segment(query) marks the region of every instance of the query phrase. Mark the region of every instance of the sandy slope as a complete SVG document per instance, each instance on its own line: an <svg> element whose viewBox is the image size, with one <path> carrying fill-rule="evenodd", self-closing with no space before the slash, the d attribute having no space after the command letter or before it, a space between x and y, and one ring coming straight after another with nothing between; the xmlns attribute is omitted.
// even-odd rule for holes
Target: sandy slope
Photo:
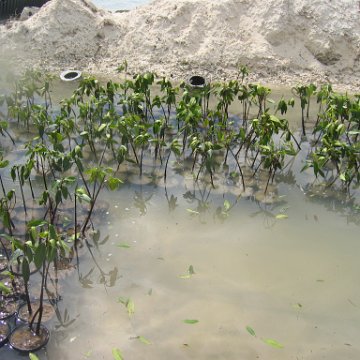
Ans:
<svg viewBox="0 0 360 360"><path fill-rule="evenodd" d="M2 64L11 63L16 70L32 64L56 72L66 68L77 68L94 72L113 74L118 64L125 58L128 62L130 71L154 70L161 74L183 78L194 72L218 79L235 76L238 63L248 65L253 73L253 80L276 83L283 82L292 83L311 80L322 81L328 80L343 87L360 91L360 15L358 2L347 0L180 0L155 0L149 4L127 13L115 14L98 9L84 0L52 0L30 19L0 26L0 57Z"/></svg>

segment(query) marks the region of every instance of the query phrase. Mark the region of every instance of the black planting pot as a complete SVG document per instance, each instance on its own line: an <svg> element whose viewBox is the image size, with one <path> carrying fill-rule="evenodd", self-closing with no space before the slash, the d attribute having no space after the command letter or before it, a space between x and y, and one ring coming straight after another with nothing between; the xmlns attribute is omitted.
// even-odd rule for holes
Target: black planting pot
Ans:
<svg viewBox="0 0 360 360"><path fill-rule="evenodd" d="M0 347L4 345L8 340L8 338L11 332L11 328L8 322L6 321L0 321Z"/></svg>
<svg viewBox="0 0 360 360"><path fill-rule="evenodd" d="M9 337L9 342L12 348L20 352L25 353L34 352L39 350L45 346L48 342L50 337L50 333L48 329L44 325L40 325L40 331L39 335L36 335L35 330L37 325L34 323L34 331L31 330L27 324L25 325L20 325L15 328L11 333Z"/></svg>
<svg viewBox="0 0 360 360"><path fill-rule="evenodd" d="M195 75L193 76L191 76L189 80L189 85L194 88L203 88L206 84L205 78L201 76Z"/></svg>

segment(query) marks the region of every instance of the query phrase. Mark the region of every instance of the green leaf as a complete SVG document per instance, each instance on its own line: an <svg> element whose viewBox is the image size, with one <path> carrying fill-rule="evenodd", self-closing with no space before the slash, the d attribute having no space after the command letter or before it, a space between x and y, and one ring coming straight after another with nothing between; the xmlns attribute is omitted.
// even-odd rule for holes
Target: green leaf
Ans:
<svg viewBox="0 0 360 360"><path fill-rule="evenodd" d="M25 283L28 283L30 276L30 269L28 261L26 258L23 258L22 263L22 275Z"/></svg>
<svg viewBox="0 0 360 360"><path fill-rule="evenodd" d="M109 189L113 191L117 189L122 183L123 182L119 179L115 177L110 177L108 180L108 185Z"/></svg>
<svg viewBox="0 0 360 360"><path fill-rule="evenodd" d="M35 227L43 226L47 224L47 222L43 220L38 219L36 220L32 220L27 223L27 226L28 228Z"/></svg>
<svg viewBox="0 0 360 360"><path fill-rule="evenodd" d="M190 265L188 271L188 272L190 275L194 275L195 273L194 269L192 265Z"/></svg>
<svg viewBox="0 0 360 360"><path fill-rule="evenodd" d="M246 326L246 330L247 330L249 334L255 337L256 337L256 334L254 330L250 326Z"/></svg>
<svg viewBox="0 0 360 360"><path fill-rule="evenodd" d="M283 219L287 219L288 217L288 215L284 214L277 214L276 217L276 219L281 219L279 220Z"/></svg>
<svg viewBox="0 0 360 360"><path fill-rule="evenodd" d="M130 299L129 299L126 305L126 306L129 316L132 316L134 314L135 310L135 306L134 302Z"/></svg>
<svg viewBox="0 0 360 360"><path fill-rule="evenodd" d="M187 279L191 278L191 276L195 274L195 273L194 269L192 265L190 265L188 269L188 273L187 274L179 275L179 278L183 279Z"/></svg>
<svg viewBox="0 0 360 360"><path fill-rule="evenodd" d="M187 279L191 278L191 275L189 274L185 274L183 275L179 275L179 278L183 279Z"/></svg>
<svg viewBox="0 0 360 360"><path fill-rule="evenodd" d="M29 359L32 360L39 360L39 359L35 354L31 353L29 353Z"/></svg>
<svg viewBox="0 0 360 360"><path fill-rule="evenodd" d="M34 261L37 268L38 269L40 268L45 260L46 254L46 247L44 243L42 243L35 249Z"/></svg>
<svg viewBox="0 0 360 360"><path fill-rule="evenodd" d="M195 324L199 322L199 320L193 319L187 319L182 321L186 324Z"/></svg>
<svg viewBox="0 0 360 360"><path fill-rule="evenodd" d="M130 245L125 243L120 243L122 244L118 244L117 247L124 248L129 249L127 248L131 248L131 246Z"/></svg>
<svg viewBox="0 0 360 360"><path fill-rule="evenodd" d="M150 342L152 341L150 341L142 336L137 336L137 339L144 344L149 345L153 344Z"/></svg>
<svg viewBox="0 0 360 360"><path fill-rule="evenodd" d="M188 208L188 209L185 210L187 211L191 214L195 215L199 215L200 213L197 211L191 210L193 209Z"/></svg>
<svg viewBox="0 0 360 360"><path fill-rule="evenodd" d="M225 200L223 206L223 207L225 211L229 211L231 207L231 205L229 201L227 200Z"/></svg>
<svg viewBox="0 0 360 360"><path fill-rule="evenodd" d="M11 294L11 289L9 288L1 282L0 283L0 293L7 294Z"/></svg>
<svg viewBox="0 0 360 360"><path fill-rule="evenodd" d="M115 348L113 348L112 351L112 353L114 360L124 360L124 359L119 349Z"/></svg>
<svg viewBox="0 0 360 360"><path fill-rule="evenodd" d="M269 345L275 348L276 348L280 349L284 347L283 345L279 343L275 340L271 339L265 339L264 342Z"/></svg>

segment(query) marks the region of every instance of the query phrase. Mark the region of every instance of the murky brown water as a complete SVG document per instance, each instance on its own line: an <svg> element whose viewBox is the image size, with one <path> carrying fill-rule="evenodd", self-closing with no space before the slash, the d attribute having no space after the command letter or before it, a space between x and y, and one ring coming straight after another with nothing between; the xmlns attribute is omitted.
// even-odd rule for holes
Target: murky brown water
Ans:
<svg viewBox="0 0 360 360"><path fill-rule="evenodd" d="M71 360L76 359L113 359L112 348L120 349L125 359L274 359L279 360L360 359L360 288L359 283L360 267L358 259L360 250L359 234L360 212L338 191L325 191L320 188L309 189L308 183L313 181L311 172L299 173L303 160L299 155L287 175L280 178L270 191L274 196L262 203L262 183L257 183L241 196L237 186L225 184L219 176L216 189L212 190L203 183L195 184L186 172L185 177L175 174L175 163L169 173L167 188L160 179L157 185L145 175L141 181L134 175L127 180L123 171L124 186L115 193L103 193L103 199L110 207L97 215L100 232L98 246L91 247L97 266L87 250L82 251L78 272L67 272L60 282L61 301L57 305L62 321L55 319L49 325L52 331L50 341L45 352L39 353L41 359ZM3 347L0 351L0 359L21 359L18 355ZM220 213L225 200L234 205L227 214ZM129 316L126 306L120 300L134 303L134 312ZM284 347L276 348L265 342L270 339ZM245 327L251 327L257 336L252 336ZM198 320L196 324L187 324L183 320ZM276 219L279 214L288 215L286 219ZM359 194L355 192L355 200L359 203Z"/></svg>

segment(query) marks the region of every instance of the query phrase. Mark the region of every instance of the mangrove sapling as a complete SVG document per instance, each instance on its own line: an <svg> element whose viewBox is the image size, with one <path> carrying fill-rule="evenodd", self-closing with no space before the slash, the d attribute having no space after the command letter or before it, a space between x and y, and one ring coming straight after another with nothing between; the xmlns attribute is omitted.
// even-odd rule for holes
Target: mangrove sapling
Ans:
<svg viewBox="0 0 360 360"><path fill-rule="evenodd" d="M271 89L261 85L255 84L249 84L250 92L251 96L253 100L257 105L258 107L258 111L257 118L258 118L264 113L268 110L266 104L268 95L271 93Z"/></svg>
<svg viewBox="0 0 360 360"><path fill-rule="evenodd" d="M4 169L9 165L9 161L8 160L4 160L2 155L0 153L0 169ZM5 188L1 174L1 171L0 174L0 183L2 191L4 196L6 196L6 193Z"/></svg>
<svg viewBox="0 0 360 360"><path fill-rule="evenodd" d="M177 109L177 121L181 122L182 126L179 133L183 133L183 144L182 153L186 152L185 151L187 141L187 137L196 134L201 125L203 118L202 112L201 105L199 105L195 97L191 97L188 102L183 98L179 103Z"/></svg>
<svg viewBox="0 0 360 360"><path fill-rule="evenodd" d="M110 168L94 167L84 170L83 166L77 158L76 162L80 174L84 184L85 188L77 188L76 195L80 201L84 201L89 203L89 208L83 225L81 229L82 236L86 237L85 236L85 232L90 220L97 200L101 190L105 186L110 190L115 190L119 187L122 182L120 179L114 176L114 171Z"/></svg>
<svg viewBox="0 0 360 360"><path fill-rule="evenodd" d="M246 130L247 125L247 122L249 118L249 114L252 102L251 99L252 89L247 86L249 85L243 84L239 87L238 94L238 99L242 104L242 114L241 118L243 122L243 126Z"/></svg>
<svg viewBox="0 0 360 360"><path fill-rule="evenodd" d="M217 106L217 111L218 109L220 115L219 120L222 126L225 131L227 130L227 126L229 115L229 107L232 103L237 95L239 91L239 85L237 81L230 81L227 83L219 84L215 84L212 91L213 91L215 95L219 98Z"/></svg>
<svg viewBox="0 0 360 360"><path fill-rule="evenodd" d="M16 202L16 195L15 190L10 190L10 191L0 198L0 217L3 225L8 231L11 237L13 234L13 229L15 229L15 226L11 218L11 213L15 206Z"/></svg>
<svg viewBox="0 0 360 360"><path fill-rule="evenodd" d="M317 87L313 84L309 84L311 85L302 85L296 86L292 88L292 91L294 95L299 97L300 99L301 112L302 134L305 138L306 135L305 120L305 110L306 108L306 113L307 121L309 118L309 114L311 95L315 94L316 88Z"/></svg>
<svg viewBox="0 0 360 360"><path fill-rule="evenodd" d="M13 145L15 145L15 141L13 137L11 135L7 129L8 129L8 122L0 119L0 135L5 136L3 137L8 136L8 137L11 141ZM1 103L0 105L1 107Z"/></svg>
<svg viewBox="0 0 360 360"><path fill-rule="evenodd" d="M173 87L171 83L167 78L164 77L156 83L160 85L160 89L162 93L166 93L160 98L160 102L156 105L158 106L159 104L162 109L164 115L165 121L165 128L167 128L168 127L173 105L176 109L176 98L179 92L179 87ZM154 97L153 103L155 106L156 102ZM167 111L165 111L164 105L166 105Z"/></svg>
<svg viewBox="0 0 360 360"><path fill-rule="evenodd" d="M164 173L164 181L166 185L167 175L167 169L171 153L174 153L175 157L180 157L181 153L181 146L178 140L179 139L174 139L170 145L169 148L168 155L166 159Z"/></svg>

